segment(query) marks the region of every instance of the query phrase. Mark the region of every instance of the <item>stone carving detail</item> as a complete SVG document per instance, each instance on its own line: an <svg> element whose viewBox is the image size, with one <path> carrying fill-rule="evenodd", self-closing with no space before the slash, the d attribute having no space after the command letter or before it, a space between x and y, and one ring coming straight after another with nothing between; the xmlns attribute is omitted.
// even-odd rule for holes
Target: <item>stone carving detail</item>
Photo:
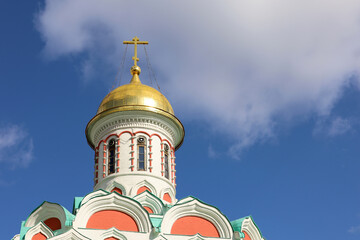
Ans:
<svg viewBox="0 0 360 240"><path fill-rule="evenodd" d="M126 128L138 127L143 128L151 128L155 129L160 132L166 136L170 134L172 141L175 141L175 131L161 121L153 119L143 117L139 118L126 118L112 121L105 124L96 131L94 138L95 142L97 143L106 135L110 132L112 132L119 129Z"/></svg>

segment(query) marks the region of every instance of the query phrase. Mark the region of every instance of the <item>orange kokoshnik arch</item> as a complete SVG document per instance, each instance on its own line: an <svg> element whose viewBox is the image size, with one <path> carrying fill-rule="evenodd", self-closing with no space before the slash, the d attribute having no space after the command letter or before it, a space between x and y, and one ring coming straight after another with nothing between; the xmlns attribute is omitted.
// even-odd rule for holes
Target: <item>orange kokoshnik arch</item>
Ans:
<svg viewBox="0 0 360 240"><path fill-rule="evenodd" d="M47 238L44 234L40 233L38 233L34 235L31 239L32 240L46 240Z"/></svg>
<svg viewBox="0 0 360 240"><path fill-rule="evenodd" d="M209 221L203 218L195 216L186 216L180 218L175 221L173 225L171 230L171 234L186 235L194 235L198 233L206 237L220 237L219 233L215 226Z"/></svg>
<svg viewBox="0 0 360 240"><path fill-rule="evenodd" d="M250 236L244 231L243 232L244 236L245 234L244 240L251 240Z"/></svg>
<svg viewBox="0 0 360 240"><path fill-rule="evenodd" d="M59 219L54 217L52 218L50 218L44 221L45 224L53 231L60 229L61 229L61 223Z"/></svg>
<svg viewBox="0 0 360 240"><path fill-rule="evenodd" d="M137 192L137 194L139 194L147 190L148 191L151 193L151 191L148 187L144 186L142 187L140 187Z"/></svg>
<svg viewBox="0 0 360 240"><path fill-rule="evenodd" d="M153 211L150 207L144 206L143 207L147 212L151 214L154 213Z"/></svg>
<svg viewBox="0 0 360 240"><path fill-rule="evenodd" d="M171 197L170 197L169 193L165 193L163 196L163 200L169 203L173 202L172 201Z"/></svg>
<svg viewBox="0 0 360 240"><path fill-rule="evenodd" d="M119 230L124 231L140 232L139 231L139 229L135 221L132 217L125 213L120 211L114 210L103 210L93 214L89 219L87 223L86 228L99 229L108 229L114 227Z"/></svg>
<svg viewBox="0 0 360 240"><path fill-rule="evenodd" d="M112 192L116 192L120 194L121 196L122 194L122 190L116 187L110 191Z"/></svg>

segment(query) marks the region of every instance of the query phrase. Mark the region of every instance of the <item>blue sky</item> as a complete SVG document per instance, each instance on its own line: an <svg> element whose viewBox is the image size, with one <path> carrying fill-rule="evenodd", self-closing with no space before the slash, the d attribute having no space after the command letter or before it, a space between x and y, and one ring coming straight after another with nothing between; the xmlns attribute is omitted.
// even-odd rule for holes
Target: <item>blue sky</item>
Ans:
<svg viewBox="0 0 360 240"><path fill-rule="evenodd" d="M360 132L360 95L359 90L360 54L360 1L344 1L331 3L322 0L304 1L209 1L183 1L179 3L163 1L137 1L54 0L50 1L6 1L1 6L0 77L0 189L2 193L0 203L0 239L9 239L19 232L21 222L43 201L57 202L71 211L73 197L85 195L92 191L93 175L93 151L87 144L84 132L86 124L94 115L103 97L112 89L124 49L122 40L129 40L136 35L150 42L147 51L162 92L169 100L186 130L184 145L177 151L177 199L191 195L218 207L230 220L252 215L266 238L281 240L310 238L323 239L338 237L348 240L360 240ZM128 48L121 84L127 83L130 78L132 48ZM141 81L151 86L143 49L140 48Z"/></svg>

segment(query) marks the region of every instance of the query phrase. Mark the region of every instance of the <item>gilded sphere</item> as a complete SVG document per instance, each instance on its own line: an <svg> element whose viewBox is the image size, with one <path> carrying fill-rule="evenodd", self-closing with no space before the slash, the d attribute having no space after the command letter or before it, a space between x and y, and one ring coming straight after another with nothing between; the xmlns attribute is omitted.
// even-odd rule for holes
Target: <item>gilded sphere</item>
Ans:
<svg viewBox="0 0 360 240"><path fill-rule="evenodd" d="M130 71L132 75L136 74L140 75L141 71L141 68L138 66L132 66L130 70Z"/></svg>

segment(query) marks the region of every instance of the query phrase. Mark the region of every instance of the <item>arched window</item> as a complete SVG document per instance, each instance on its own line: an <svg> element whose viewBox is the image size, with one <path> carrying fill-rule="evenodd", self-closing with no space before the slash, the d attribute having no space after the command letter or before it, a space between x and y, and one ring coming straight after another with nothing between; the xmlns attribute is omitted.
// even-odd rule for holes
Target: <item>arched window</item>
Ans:
<svg viewBox="0 0 360 240"><path fill-rule="evenodd" d="M169 148L167 144L165 144L164 149L164 164L165 174L165 178L169 179Z"/></svg>
<svg viewBox="0 0 360 240"><path fill-rule="evenodd" d="M115 155L116 157L115 151L116 147L116 143L115 139L110 139L108 145L108 175L115 173Z"/></svg>
<svg viewBox="0 0 360 240"><path fill-rule="evenodd" d="M141 171L145 171L146 169L146 141L145 143L146 138L142 136L140 136L137 140L138 159L138 170Z"/></svg>

